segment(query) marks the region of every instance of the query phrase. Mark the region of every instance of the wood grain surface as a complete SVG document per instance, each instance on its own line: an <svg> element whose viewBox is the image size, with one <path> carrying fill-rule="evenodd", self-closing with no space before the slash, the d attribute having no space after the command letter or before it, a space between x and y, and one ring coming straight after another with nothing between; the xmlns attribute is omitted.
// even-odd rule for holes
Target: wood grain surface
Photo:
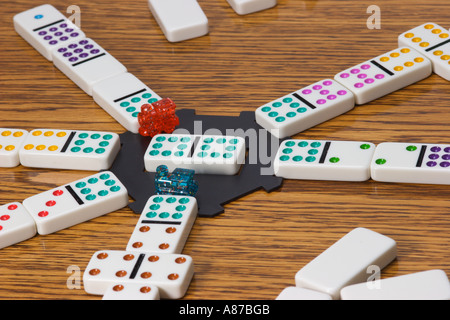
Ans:
<svg viewBox="0 0 450 320"><path fill-rule="evenodd" d="M381 9L381 29L368 30L366 9L374 2L357 0L323 1L280 0L275 8L244 16L237 15L225 0L198 0L209 20L210 35L178 43L168 43L148 9L146 1L101 0L68 2L56 0L50 3L65 14L69 5L78 5L81 10L81 27L86 35L100 44L159 95L172 98L179 108L195 109L197 114L236 115L243 111L253 111L263 104L324 78L329 78L349 67L396 48L398 34L426 22L434 22L449 28L448 0L396 1L379 0L375 2ZM195 275L184 299L274 299L285 287L294 285L294 273L355 227L365 227L393 238L398 246L398 258L382 271L383 278L432 269L441 269L450 275L450 189L448 185L399 184L375 182L349 182L285 180L281 188L271 193L257 191L227 205L223 214L213 218L198 217L182 253L194 257ZM37 52L14 31L12 19L15 14L41 4L37 1L23 0L11 2L2 0L2 18L0 22L0 111L1 127L31 129L42 128L100 130L121 133L125 130L87 95ZM101 249L124 250L138 218L128 207L49 235L41 235L0 250L0 299L102 299L98 296L86 294L81 283L79 288L69 288L68 277L82 274L92 254ZM436 143L450 143L449 129L450 83L435 74L426 79L362 106L295 136L310 139L363 140L377 144L386 141ZM86 171L38 169L19 166L14 168L0 168L0 204L16 201L92 174Z"/></svg>

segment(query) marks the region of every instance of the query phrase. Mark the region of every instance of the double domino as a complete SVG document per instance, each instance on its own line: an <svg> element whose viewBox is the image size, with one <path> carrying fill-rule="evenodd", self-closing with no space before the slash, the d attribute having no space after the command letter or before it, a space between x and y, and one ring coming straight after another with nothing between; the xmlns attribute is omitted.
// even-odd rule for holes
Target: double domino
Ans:
<svg viewBox="0 0 450 320"><path fill-rule="evenodd" d="M434 73L435 73L445 79L450 81L450 32L437 24L433 23L426 23L414 28L399 35L398 40L399 46L406 46L410 47L424 55L431 61Z"/></svg>
<svg viewBox="0 0 450 320"><path fill-rule="evenodd" d="M0 206L0 249L17 243L28 239L32 237L37 233L36 229L36 225L34 220L22 203L17 202L13 202Z"/></svg>
<svg viewBox="0 0 450 320"><path fill-rule="evenodd" d="M152 139L145 153L144 158L145 169L150 172L155 172L158 165L166 165L171 172L178 167L195 170L195 173L206 174L216 174L233 175L237 173L244 162L246 149L245 144L245 139L237 136L205 135L173 134L159 134Z"/></svg>
<svg viewBox="0 0 450 320"><path fill-rule="evenodd" d="M142 286L156 286L159 290L161 299L178 299L184 296L188 288L194 273L194 268L192 258L186 255L166 253L104 250L94 253L87 266L83 276L84 289L88 294L104 295L110 287L116 284Z"/></svg>

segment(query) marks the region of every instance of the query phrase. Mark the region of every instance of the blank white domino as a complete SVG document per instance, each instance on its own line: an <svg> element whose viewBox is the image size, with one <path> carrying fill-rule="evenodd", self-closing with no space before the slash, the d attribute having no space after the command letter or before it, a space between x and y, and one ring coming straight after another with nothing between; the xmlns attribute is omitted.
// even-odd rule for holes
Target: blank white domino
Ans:
<svg viewBox="0 0 450 320"><path fill-rule="evenodd" d="M229 4L237 14L242 15L244 15L256 12L274 7L277 3L277 0L227 0Z"/></svg>
<svg viewBox="0 0 450 320"><path fill-rule="evenodd" d="M176 253L181 253L194 223L198 212L197 203L195 197L171 195L154 195L148 200L141 214L138 222L129 240L126 250L131 251L155 252Z"/></svg>
<svg viewBox="0 0 450 320"><path fill-rule="evenodd" d="M297 91L277 99L258 108L255 112L255 118L257 123L277 137L282 138L296 134L353 109L355 105L354 97L350 90L335 81L331 79L325 79L303 88Z"/></svg>
<svg viewBox="0 0 450 320"><path fill-rule="evenodd" d="M214 174L233 175L237 173L245 160L245 154L246 150L244 138L235 136L207 135L169 134L161 134L153 137L148 147L144 156L145 169L150 172L156 172L158 165L167 165L169 172L179 167L187 169L195 170L195 173L206 174Z"/></svg>
<svg viewBox="0 0 450 320"><path fill-rule="evenodd" d="M381 97L412 84L426 78L432 74L432 66L430 60L423 55L413 49L406 47L401 47L350 68L336 75L335 79L354 93L357 105L361 105Z"/></svg>
<svg viewBox="0 0 450 320"><path fill-rule="evenodd" d="M149 8L158 24L168 41L173 42L178 42L206 35L209 31L208 20L202 9L196 0L148 0Z"/></svg>
<svg viewBox="0 0 450 320"><path fill-rule="evenodd" d="M128 283L124 285L120 283L114 283L110 285L103 296L102 300L160 300L159 290L157 286L142 285L138 283Z"/></svg>
<svg viewBox="0 0 450 320"><path fill-rule="evenodd" d="M126 67L93 40L88 38L85 38L61 47L54 51L53 60L54 65L71 80L90 96L92 96L93 86L99 82L127 71Z"/></svg>
<svg viewBox="0 0 450 320"><path fill-rule="evenodd" d="M163 253L149 253L129 251L122 251L106 250L96 252L92 257L87 266L83 275L83 282L85 291L90 294L103 295L112 284L119 282L124 285L131 284L153 286L158 287L161 299L178 299L184 296L188 288L194 273L194 265L191 257L186 255Z"/></svg>
<svg viewBox="0 0 450 320"><path fill-rule="evenodd" d="M341 289L346 286L357 283L365 282L372 273L368 271L368 267L375 267L381 270L393 260L395 259L397 250L395 241L390 238L368 229L364 228L355 228L298 271L295 277L296 286L322 292L330 295L335 299L339 299Z"/></svg>
<svg viewBox="0 0 450 320"><path fill-rule="evenodd" d="M375 145L369 142L351 141L302 140L294 140L283 141L275 157L274 164L274 171L276 176L291 179L324 180L353 181L367 181L370 177L370 167L373 155L375 151Z"/></svg>
<svg viewBox="0 0 450 320"><path fill-rule="evenodd" d="M344 287L341 291L340 295L342 300L450 300L450 282L444 270L433 270L425 271L394 277L382 279L375 282L355 284L350 286Z"/></svg>
<svg viewBox="0 0 450 320"><path fill-rule="evenodd" d="M97 171L109 169L121 147L118 134L110 132L93 131L46 129L37 129L31 131L25 140L19 153L20 161L23 166L32 167L81 170L93 170Z"/></svg>
<svg viewBox="0 0 450 320"><path fill-rule="evenodd" d="M432 63L434 73L450 81L450 32L437 24L433 23L426 23L401 34L398 39L399 46L408 46L418 51L427 57Z"/></svg>
<svg viewBox="0 0 450 320"><path fill-rule="evenodd" d="M52 61L52 57L54 49L71 42L81 39L85 37L84 33L53 6L48 4L44 4L20 13L16 14L13 19L15 31L49 61Z"/></svg>
<svg viewBox="0 0 450 320"><path fill-rule="evenodd" d="M296 287L287 287L279 294L275 300L332 300L331 296L325 293L320 292L308 289Z"/></svg>
<svg viewBox="0 0 450 320"><path fill-rule="evenodd" d="M37 230L38 234L49 234L80 223L123 208L128 204L128 194L126 189L113 173L108 171L104 171L76 181L30 197L24 200L23 204L36 222Z"/></svg>
<svg viewBox="0 0 450 320"><path fill-rule="evenodd" d="M0 128L0 167L15 167L20 164L19 151L28 134L28 131L19 129Z"/></svg>
<svg viewBox="0 0 450 320"><path fill-rule="evenodd" d="M450 184L450 144L434 144L412 143L385 142L377 145L371 165L371 176L373 180L385 182L412 183L437 184Z"/></svg>
<svg viewBox="0 0 450 320"><path fill-rule="evenodd" d="M36 234L36 226L34 220L22 204L18 202L13 202L11 203L0 206L0 249L17 243L28 239L32 237Z"/></svg>
<svg viewBox="0 0 450 320"><path fill-rule="evenodd" d="M124 73L102 81L93 87L93 100L108 113L125 128L130 132L137 133L140 126L137 118L143 104L152 103L162 99L156 93L131 73Z"/></svg>

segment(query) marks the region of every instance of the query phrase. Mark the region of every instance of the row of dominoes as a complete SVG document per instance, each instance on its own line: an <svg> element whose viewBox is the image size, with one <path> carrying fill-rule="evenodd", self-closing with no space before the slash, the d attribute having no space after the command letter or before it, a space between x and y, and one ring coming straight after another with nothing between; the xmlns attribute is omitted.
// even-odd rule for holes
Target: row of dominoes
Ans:
<svg viewBox="0 0 450 320"><path fill-rule="evenodd" d="M94 101L108 113L126 129L134 133L138 133L139 127L137 116L140 111L140 105L147 103L152 103L161 99L158 95L134 75L128 72L126 67L93 40L86 37L85 33L81 30L51 5L46 4L28 10L15 15L13 20L16 32L49 61L53 61L54 65L64 74L89 95L93 97Z"/></svg>
<svg viewBox="0 0 450 320"><path fill-rule="evenodd" d="M181 254L198 212L196 197L173 195L153 195L147 202L124 251L116 250L102 250L94 253L83 276L84 289L88 294L103 295L103 300L141 300L178 299L185 295L194 274L193 259L189 256Z"/></svg>
<svg viewBox="0 0 450 320"><path fill-rule="evenodd" d="M433 72L447 80L450 80L450 33L440 26L433 23L426 23L400 35L398 39L399 48L359 64L335 75L333 79L325 79L270 102L256 109L255 114L257 123L277 137L284 138L301 132L351 110L357 105L364 104L398 90L428 77Z"/></svg>
<svg viewBox="0 0 450 320"><path fill-rule="evenodd" d="M381 270L392 262L397 257L397 245L393 239L366 228L359 227L351 231L298 271L295 276L295 286L285 288L275 299L280 300L391 300L450 300L450 284L446 274L443 270L436 269L395 277L381 279Z"/></svg>
<svg viewBox="0 0 450 320"><path fill-rule="evenodd" d="M371 178L376 181L406 183L445 184L450 184L450 145L440 144L386 142L376 145L370 142L358 141L338 141L289 139L282 142L274 161L274 169L275 175L285 178L292 179L321 180L356 181L365 181Z"/></svg>

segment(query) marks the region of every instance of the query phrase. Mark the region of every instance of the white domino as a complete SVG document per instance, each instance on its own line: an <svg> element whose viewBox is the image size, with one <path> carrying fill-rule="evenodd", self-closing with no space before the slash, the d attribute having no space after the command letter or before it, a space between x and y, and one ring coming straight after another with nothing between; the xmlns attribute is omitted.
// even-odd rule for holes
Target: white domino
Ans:
<svg viewBox="0 0 450 320"><path fill-rule="evenodd" d="M23 204L36 222L37 230L38 234L49 234L80 223L123 208L128 204L128 194L125 187L112 172L104 171L76 181L30 197L24 200Z"/></svg>
<svg viewBox="0 0 450 320"><path fill-rule="evenodd" d="M434 73L450 81L450 32L437 24L433 23L426 23L401 34L398 39L399 46L408 46L420 52L430 60L432 64Z"/></svg>
<svg viewBox="0 0 450 320"><path fill-rule="evenodd" d="M309 289L314 290L328 294L334 299L340 299L340 290L346 286L357 283L365 282L372 273L372 268L382 269L396 258L396 244L394 240L371 230L364 228L356 228L351 231L298 271L295 277L296 286Z"/></svg>
<svg viewBox="0 0 450 320"><path fill-rule="evenodd" d="M128 243L126 250L131 251L153 252L176 253L181 253L194 223L198 212L197 203L195 197L172 195L154 195L148 200L142 212Z"/></svg>
<svg viewBox="0 0 450 320"><path fill-rule="evenodd" d="M446 273L442 270L435 269L435 270L424 271L400 276L382 279L365 283L356 284L349 286L343 288L340 293L342 300L450 300L450 284Z"/></svg>
<svg viewBox="0 0 450 320"><path fill-rule="evenodd" d="M151 286L158 287L161 299L178 299L184 296L188 288L194 273L194 265L191 257L186 255L163 253L146 253L130 251L124 251L106 250L96 252L92 257L87 266L83 275L83 282L85 291L90 294L99 295L103 295L112 284L119 282L124 285L131 284Z"/></svg>
<svg viewBox="0 0 450 320"><path fill-rule="evenodd" d="M256 12L274 7L277 3L277 0L227 0L229 4L237 14L242 15L244 15Z"/></svg>
<svg viewBox="0 0 450 320"><path fill-rule="evenodd" d="M370 177L370 171L372 158L375 151L375 145L369 142L355 141L338 141L316 140L306 140L294 139L283 141L275 157L274 164L274 171L276 176L291 179L324 180L353 181L367 181Z"/></svg>
<svg viewBox="0 0 450 320"><path fill-rule="evenodd" d="M412 183L437 184L450 184L450 144L435 144L413 143L385 142L377 145L371 164L371 176L373 180L385 182Z"/></svg>
<svg viewBox="0 0 450 320"><path fill-rule="evenodd" d="M93 87L93 100L108 113L125 128L129 131L135 133L139 132L138 114L141 110L141 105L156 102L162 98L158 95L140 80L131 73L124 73L102 81Z"/></svg>
<svg viewBox="0 0 450 320"><path fill-rule="evenodd" d="M124 285L120 283L114 283L110 285L103 296L102 300L160 300L160 296L158 287L151 285L142 285L138 283L128 283Z"/></svg>
<svg viewBox="0 0 450 320"><path fill-rule="evenodd" d="M162 134L154 136L145 152L144 159L145 169L150 172L156 172L158 165L167 165L168 171L172 171L178 167L195 170L195 173L206 174L214 174L233 175L237 173L245 160L245 154L246 150L244 138L236 136L206 135L170 134Z"/></svg>
<svg viewBox="0 0 450 320"><path fill-rule="evenodd" d="M50 168L57 169L90 170L97 171L109 169L121 147L119 135L111 132L93 131L46 129L35 129L30 132L24 142L19 152L20 161L23 166L30 167Z"/></svg>
<svg viewBox="0 0 450 320"><path fill-rule="evenodd" d="M299 90L272 101L258 108L255 112L255 116L256 122L275 136L279 138L284 138L296 134L353 109L355 105L354 97L350 90L335 81L331 79L325 79L303 88Z"/></svg>
<svg viewBox="0 0 450 320"><path fill-rule="evenodd" d="M432 66L430 60L423 55L413 49L406 47L401 47L359 64L335 75L335 80L339 82L353 92L355 96L356 104L361 105L386 95L419 81L431 75L432 71Z"/></svg>
<svg viewBox="0 0 450 320"><path fill-rule="evenodd" d="M275 300L332 300L331 296L325 293L320 292L308 289L296 287L287 287L279 294Z"/></svg>
<svg viewBox="0 0 450 320"><path fill-rule="evenodd" d="M167 40L171 42L178 42L198 37L205 35L209 32L208 19L200 6L196 0L148 0L149 8Z"/></svg>
<svg viewBox="0 0 450 320"><path fill-rule="evenodd" d="M32 237L36 234L36 226L34 220L22 204L18 202L13 202L11 203L0 206L0 249L17 243L28 239Z"/></svg>
<svg viewBox="0 0 450 320"><path fill-rule="evenodd" d="M15 167L20 164L19 151L22 145L28 134L28 131L19 129L0 128L0 167Z"/></svg>
<svg viewBox="0 0 450 320"><path fill-rule="evenodd" d="M13 19L15 31L49 61L52 61L53 51L57 48L68 43L84 38L85 34L81 30L54 7L48 4L44 4L20 13L16 14Z"/></svg>
<svg viewBox="0 0 450 320"><path fill-rule="evenodd" d="M85 38L61 47L54 51L53 60L54 65L71 80L90 96L92 96L93 86L104 80L126 72L127 68L93 40L88 38Z"/></svg>

